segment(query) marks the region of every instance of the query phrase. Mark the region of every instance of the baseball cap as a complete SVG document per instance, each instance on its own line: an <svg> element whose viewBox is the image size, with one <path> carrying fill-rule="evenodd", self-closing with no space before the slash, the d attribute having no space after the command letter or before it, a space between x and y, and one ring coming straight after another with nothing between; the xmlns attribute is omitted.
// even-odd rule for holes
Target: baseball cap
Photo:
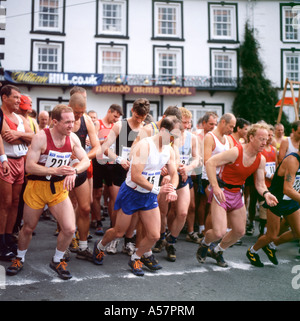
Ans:
<svg viewBox="0 0 300 321"><path fill-rule="evenodd" d="M19 108L23 110L32 110L32 104L31 100L28 96L22 95L21 96L20 101Z"/></svg>

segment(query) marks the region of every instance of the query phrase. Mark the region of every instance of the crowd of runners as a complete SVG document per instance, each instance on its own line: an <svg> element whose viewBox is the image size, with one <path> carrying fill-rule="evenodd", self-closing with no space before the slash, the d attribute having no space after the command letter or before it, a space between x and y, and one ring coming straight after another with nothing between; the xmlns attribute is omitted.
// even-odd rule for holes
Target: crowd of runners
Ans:
<svg viewBox="0 0 300 321"><path fill-rule="evenodd" d="M128 264L135 275L144 276L144 266L153 271L162 269L154 254L165 250L168 261L175 262L177 258L176 247L177 238L182 231L186 230L186 241L197 243L198 247L195 256L200 264L204 263L207 256L213 258L220 267L228 267L222 253L230 247L240 242L245 234L254 235L256 215L259 211L259 237L245 254L251 264L257 267L264 267L257 250L262 249L273 264L277 265L276 250L278 245L299 238L300 232L300 154L299 150L300 134L300 121L293 122L291 136L285 137L283 124L270 125L263 121L253 124L228 112L219 118L215 112L206 112L193 129L192 122L193 114L185 107L169 106L158 121L150 116L150 102L143 97L134 101L129 118L124 118L122 107L113 103L102 118L96 112L87 108L87 94L85 88L73 87L70 91L69 104L58 104L51 112L42 111L35 116L31 99L12 84L1 87L0 132L0 191L2 198L0 205L0 260L9 262L5 273L11 276L18 274L25 265L25 257L40 217L53 217L57 223L57 245L49 266L64 280L72 278L67 263L70 259L70 252L76 252L76 258L92 262L97 265L105 264L105 253L116 254L118 245L122 241L122 251L130 256ZM90 249L88 244L91 227L95 228L95 233L99 238ZM110 227L104 231L102 224L103 219L109 219Z"/></svg>

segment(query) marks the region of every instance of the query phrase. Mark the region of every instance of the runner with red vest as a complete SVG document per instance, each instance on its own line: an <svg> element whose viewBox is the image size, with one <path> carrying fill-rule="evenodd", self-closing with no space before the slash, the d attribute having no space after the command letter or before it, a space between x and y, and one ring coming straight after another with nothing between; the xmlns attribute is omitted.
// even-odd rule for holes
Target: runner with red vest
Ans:
<svg viewBox="0 0 300 321"><path fill-rule="evenodd" d="M28 180L24 194L24 203L23 225L19 234L17 255L10 266L6 270L7 275L16 275L23 267L25 256L31 240L32 234L36 227L46 204L57 221L61 229L57 239L57 247L50 266L62 279L70 279L72 276L66 268L67 266L64 256L65 252L69 245L76 228L75 223L75 215L73 207L67 192L74 188L77 174L84 172L89 166L90 162L85 151L82 147L79 138L72 131L75 119L72 108L65 105L57 105L52 112L52 118L53 128L42 130L34 136L31 143L31 147L27 154L25 171L29 173ZM72 154L80 161L75 168L68 165Z"/></svg>
<svg viewBox="0 0 300 321"><path fill-rule="evenodd" d="M246 218L246 210L242 193L242 187L247 177L254 173L255 177L255 185L258 193L264 197L269 206L275 206L278 202L275 196L269 192L265 183L265 179L264 172L266 163L265 158L261 153L265 146L268 138L268 126L264 124L254 124L250 128L247 134L248 143L243 145L239 145L212 157L206 162L206 167L208 178L212 187L211 196L212 229L207 231L197 251L196 257L200 263L204 263L206 258L208 249L211 243L222 238L221 242L211 252L211 256L216 259L219 266L228 267L222 256L223 251L232 245L245 234ZM219 176L221 180L218 182L216 175L216 168L219 166L224 166ZM226 234L227 224L227 213L230 218L231 230Z"/></svg>

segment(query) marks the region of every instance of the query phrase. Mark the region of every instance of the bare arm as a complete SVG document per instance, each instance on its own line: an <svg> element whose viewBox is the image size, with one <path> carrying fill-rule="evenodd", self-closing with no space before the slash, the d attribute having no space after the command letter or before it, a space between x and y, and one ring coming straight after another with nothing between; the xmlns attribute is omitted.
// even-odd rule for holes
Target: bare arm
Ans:
<svg viewBox="0 0 300 321"><path fill-rule="evenodd" d="M92 159L96 157L96 155L97 151L100 146L99 139L98 139L96 130L95 126L92 121L91 118L84 115L88 133L90 144L92 148L91 149L88 154L89 159Z"/></svg>
<svg viewBox="0 0 300 321"><path fill-rule="evenodd" d="M294 200L298 202L300 202L300 193L295 190L293 186L295 179L299 166L299 164L296 158L292 156L293 157L288 157L281 166L283 167L284 173L284 180L283 193Z"/></svg>
<svg viewBox="0 0 300 321"><path fill-rule="evenodd" d="M272 194L270 192L266 193L264 192L268 191L268 189L265 183L265 167L266 161L264 156L262 155L260 164L254 175L254 180L256 189L259 194L264 197L266 201L269 206L275 206L278 202L277 198Z"/></svg>
<svg viewBox="0 0 300 321"><path fill-rule="evenodd" d="M285 140L282 140L279 151L278 158L278 164L280 164L284 158L286 154L288 147L288 139L283 139Z"/></svg>
<svg viewBox="0 0 300 321"><path fill-rule="evenodd" d="M223 202L225 201L225 197L223 192L221 188L219 187L217 179L216 172L217 167L225 165L230 163L234 163L238 156L238 147L234 147L231 149L215 155L208 159L205 166L206 166L206 171L208 178L209 181L213 189L213 192L215 196L219 202Z"/></svg>
<svg viewBox="0 0 300 321"><path fill-rule="evenodd" d="M22 118L24 125L25 132L23 132L15 130L10 129L8 125L4 119L3 125L2 134L3 139L10 144L30 144L32 139L35 134L34 134L25 118L23 116L19 115Z"/></svg>

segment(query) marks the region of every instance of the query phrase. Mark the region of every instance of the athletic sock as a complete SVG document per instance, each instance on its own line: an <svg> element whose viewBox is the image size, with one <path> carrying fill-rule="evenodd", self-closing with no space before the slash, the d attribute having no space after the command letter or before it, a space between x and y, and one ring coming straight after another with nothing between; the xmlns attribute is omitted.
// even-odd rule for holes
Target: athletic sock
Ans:
<svg viewBox="0 0 300 321"><path fill-rule="evenodd" d="M53 262L55 263L59 263L63 258L65 253L64 251L60 251L56 248L55 254L54 254L53 258Z"/></svg>
<svg viewBox="0 0 300 321"><path fill-rule="evenodd" d="M17 257L20 258L22 263L26 262L25 261L25 257L27 250L24 250L22 251L18 249L17 252Z"/></svg>
<svg viewBox="0 0 300 321"><path fill-rule="evenodd" d="M86 240L87 241L83 241L79 240L79 249L82 251L86 250L88 247L88 241Z"/></svg>
<svg viewBox="0 0 300 321"><path fill-rule="evenodd" d="M252 254L257 254L257 250L256 252L253 248L253 246L251 246L250 251Z"/></svg>
<svg viewBox="0 0 300 321"><path fill-rule="evenodd" d="M215 254L216 253L220 251L224 252L226 250L224 249L220 246L220 242L214 249Z"/></svg>
<svg viewBox="0 0 300 321"><path fill-rule="evenodd" d="M147 258L151 256L152 254L152 250L151 250L147 252L146 252L143 254L145 258Z"/></svg>
<svg viewBox="0 0 300 321"><path fill-rule="evenodd" d="M134 252L131 256L131 260L133 261L137 259L138 260L140 260L142 258L140 257L135 253L137 252Z"/></svg>
<svg viewBox="0 0 300 321"><path fill-rule="evenodd" d="M167 240L168 244L172 244L172 245L176 243L177 237L174 237L174 236L170 234L167 238Z"/></svg>
<svg viewBox="0 0 300 321"><path fill-rule="evenodd" d="M98 242L97 246L98 250L103 251L105 251L105 246L102 245L102 241L101 241L99 242Z"/></svg>

